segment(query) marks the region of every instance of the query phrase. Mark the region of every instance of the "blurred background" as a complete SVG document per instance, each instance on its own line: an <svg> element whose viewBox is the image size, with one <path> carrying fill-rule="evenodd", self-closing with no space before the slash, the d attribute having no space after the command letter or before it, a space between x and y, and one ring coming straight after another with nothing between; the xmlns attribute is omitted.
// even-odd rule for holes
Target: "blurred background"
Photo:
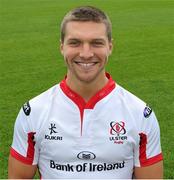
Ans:
<svg viewBox="0 0 174 180"><path fill-rule="evenodd" d="M113 27L114 50L107 67L107 71L110 72L115 81L148 103L154 110L159 121L161 129L161 140L164 158L165 178L170 179L174 179L174 79L174 1L172 0L0 0L0 178L7 179L8 156L13 134L13 128L16 117L20 108L25 102L56 84L63 79L66 73L66 67L59 51L60 27L61 20L68 11L73 8L80 5L91 5L102 9L108 14L112 21Z"/></svg>

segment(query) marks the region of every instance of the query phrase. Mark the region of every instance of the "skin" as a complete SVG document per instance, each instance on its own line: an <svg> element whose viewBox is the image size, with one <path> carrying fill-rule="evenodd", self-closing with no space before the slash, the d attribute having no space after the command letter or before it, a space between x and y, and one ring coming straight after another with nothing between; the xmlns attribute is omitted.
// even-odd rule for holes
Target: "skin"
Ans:
<svg viewBox="0 0 174 180"><path fill-rule="evenodd" d="M105 67L107 63L108 58L112 51L112 42L109 42L106 33L106 28L103 23L87 22L68 22L66 28L66 32L64 42L61 42L61 52L64 57L65 61L67 65L67 77L66 82L69 87L83 97L87 101L99 90L106 84L108 80L105 75Z"/></svg>
<svg viewBox="0 0 174 180"><path fill-rule="evenodd" d="M161 161L159 162L154 164L150 166L144 167L135 167L134 170L134 175L136 179L163 179L163 161Z"/></svg>
<svg viewBox="0 0 174 180"><path fill-rule="evenodd" d="M37 166L35 165L27 165L17 160L10 155L9 157L8 166L8 178L11 179L32 179L34 176L37 170Z"/></svg>
<svg viewBox="0 0 174 180"><path fill-rule="evenodd" d="M65 61L67 65L67 77L66 82L69 87L84 98L87 101L99 90L105 86L108 81L105 75L105 67L107 63L108 58L112 51L112 42L109 41L106 35L106 28L103 23L87 22L68 22L66 28L65 38L60 47L61 52L64 57ZM15 159L10 155L9 158L8 177L15 179L22 179L26 178L30 179L34 177L37 169L37 166L23 164L23 163ZM134 167L134 177L138 179L159 179L163 178L163 162L161 161L157 163L147 167Z"/></svg>

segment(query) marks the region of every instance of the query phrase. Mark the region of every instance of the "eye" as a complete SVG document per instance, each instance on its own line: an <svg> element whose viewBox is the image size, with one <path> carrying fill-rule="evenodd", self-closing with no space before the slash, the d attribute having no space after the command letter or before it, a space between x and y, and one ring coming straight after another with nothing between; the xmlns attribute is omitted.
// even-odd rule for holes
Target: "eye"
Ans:
<svg viewBox="0 0 174 180"><path fill-rule="evenodd" d="M92 46L97 47L101 47L105 45L105 42L98 40L93 41L91 42Z"/></svg>
<svg viewBox="0 0 174 180"><path fill-rule="evenodd" d="M79 46L81 42L78 40L70 40L70 42L69 40L67 44L73 47Z"/></svg>

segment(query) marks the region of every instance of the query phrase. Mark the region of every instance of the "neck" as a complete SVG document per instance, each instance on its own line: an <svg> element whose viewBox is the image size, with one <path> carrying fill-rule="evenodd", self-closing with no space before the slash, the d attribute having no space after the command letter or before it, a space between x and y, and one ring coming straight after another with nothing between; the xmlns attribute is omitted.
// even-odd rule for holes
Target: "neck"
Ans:
<svg viewBox="0 0 174 180"><path fill-rule="evenodd" d="M105 73L104 73L100 75L92 81L91 82L87 82L81 81L76 78L71 77L73 76L68 76L67 74L67 77L66 82L69 87L75 92L81 96L87 103L92 96L93 96L107 84L108 80L108 79L105 75Z"/></svg>

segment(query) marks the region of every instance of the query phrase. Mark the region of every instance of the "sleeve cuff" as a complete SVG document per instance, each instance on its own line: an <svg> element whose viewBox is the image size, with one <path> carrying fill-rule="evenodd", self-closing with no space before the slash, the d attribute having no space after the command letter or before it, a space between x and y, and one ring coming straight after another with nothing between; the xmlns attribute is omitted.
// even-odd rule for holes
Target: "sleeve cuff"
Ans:
<svg viewBox="0 0 174 180"><path fill-rule="evenodd" d="M32 165L33 163L33 159L26 157L24 157L24 156L20 154L15 150L11 147L10 150L10 155L17 160L25 164Z"/></svg>
<svg viewBox="0 0 174 180"><path fill-rule="evenodd" d="M148 159L144 159L144 161L142 158L141 163L141 167L144 167L152 165L158 162L163 160L163 156L161 152L160 154L157 155Z"/></svg>

